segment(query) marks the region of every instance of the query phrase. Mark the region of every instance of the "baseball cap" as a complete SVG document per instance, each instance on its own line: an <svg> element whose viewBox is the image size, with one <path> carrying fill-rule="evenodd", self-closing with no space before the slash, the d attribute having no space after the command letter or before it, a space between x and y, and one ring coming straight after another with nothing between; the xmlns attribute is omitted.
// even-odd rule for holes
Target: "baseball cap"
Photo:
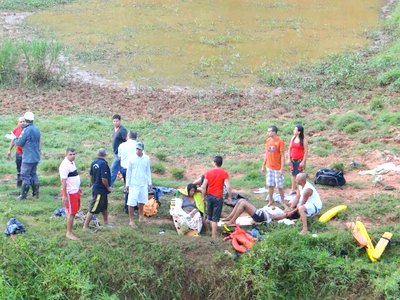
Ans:
<svg viewBox="0 0 400 300"><path fill-rule="evenodd" d="M141 142L137 142L136 147L136 149L143 150L144 148L144 144Z"/></svg>
<svg viewBox="0 0 400 300"><path fill-rule="evenodd" d="M32 121L34 120L34 116L33 112L26 112L23 117L25 120Z"/></svg>

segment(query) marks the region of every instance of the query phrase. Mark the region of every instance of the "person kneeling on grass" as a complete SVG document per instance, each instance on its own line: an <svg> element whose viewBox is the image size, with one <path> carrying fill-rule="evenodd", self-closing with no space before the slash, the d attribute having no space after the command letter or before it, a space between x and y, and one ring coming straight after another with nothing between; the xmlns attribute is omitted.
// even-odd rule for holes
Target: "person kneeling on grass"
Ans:
<svg viewBox="0 0 400 300"><path fill-rule="evenodd" d="M286 209L286 214L289 219L293 219L300 218L302 222L303 227L301 233L304 234L308 232L307 218L318 213L322 207L322 202L320 197L314 186L309 182L307 180L307 175L304 173L299 173L296 177L296 183L298 186L295 199L292 202L289 208Z"/></svg>

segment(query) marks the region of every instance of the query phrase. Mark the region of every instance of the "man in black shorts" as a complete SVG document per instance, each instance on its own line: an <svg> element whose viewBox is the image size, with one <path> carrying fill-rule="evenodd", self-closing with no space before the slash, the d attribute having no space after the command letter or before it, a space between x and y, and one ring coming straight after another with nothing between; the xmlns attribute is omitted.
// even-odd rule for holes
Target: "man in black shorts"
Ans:
<svg viewBox="0 0 400 300"><path fill-rule="evenodd" d="M107 162L105 159L106 155L106 149L102 148L97 151L97 159L92 162L90 170L92 189L92 193L93 197L91 201L88 213L84 223L83 228L88 228L90 222L94 214L102 213L103 216L104 226L109 227L113 227L108 222L108 213L107 209L108 205L108 194L113 191L110 185L111 178L110 169Z"/></svg>

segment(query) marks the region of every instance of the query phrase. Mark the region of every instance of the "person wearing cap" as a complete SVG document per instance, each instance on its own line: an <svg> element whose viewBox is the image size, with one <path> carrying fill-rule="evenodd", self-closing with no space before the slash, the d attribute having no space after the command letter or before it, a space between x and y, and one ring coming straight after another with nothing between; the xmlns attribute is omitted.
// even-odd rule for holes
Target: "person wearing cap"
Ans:
<svg viewBox="0 0 400 300"><path fill-rule="evenodd" d="M21 146L17 146L15 147L16 151L15 158L17 173L17 187L21 187L22 183L21 174L22 154L22 148ZM18 120L18 124L16 128L12 131L13 135L17 138L21 135L23 128L26 123L25 124L25 120L23 117L19 117ZM11 139L7 153L8 158L11 158L11 151L15 144L15 140Z"/></svg>
<svg viewBox="0 0 400 300"><path fill-rule="evenodd" d="M138 206L139 216L139 222L145 221L143 210L144 206L148 200L148 194L151 189L152 184L150 164L150 160L148 156L143 153L144 148L144 144L141 142L137 142L136 147L136 155L132 155L129 160L126 177L126 192L129 192L127 204L129 213L129 226L135 226L133 218L133 207Z"/></svg>
<svg viewBox="0 0 400 300"><path fill-rule="evenodd" d="M32 185L32 195L37 198L39 197L39 181L37 173L37 167L40 160L41 150L41 135L39 129L33 124L34 120L34 114L31 112L26 112L23 117L25 120L25 124L20 136L15 139L15 146L21 146L23 154L22 153L21 176L22 181L21 188L21 192L18 198L19 200L23 200L27 198L28 193L30 185Z"/></svg>
<svg viewBox="0 0 400 300"><path fill-rule="evenodd" d="M126 173L130 156L136 154L136 145L137 133L129 130L126 142L123 143L119 145L118 150L118 158L119 156L121 166L120 171L123 177L124 183L124 189L126 186ZM124 194L124 210L127 214L128 212L128 208L127 204L128 194L126 191Z"/></svg>
<svg viewBox="0 0 400 300"><path fill-rule="evenodd" d="M67 215L66 221L67 223L67 228L66 237L71 240L78 240L80 239L73 234L73 222L76 215L80 208L80 199L82 192L80 185L80 177L77 170L75 163L76 151L72 148L66 148L66 155L59 167L59 171L61 182L61 190L62 200L64 204Z"/></svg>
<svg viewBox="0 0 400 300"><path fill-rule="evenodd" d="M97 157L92 163L90 168L90 172L92 188L92 199L90 203L89 209L84 223L83 228L88 228L89 224L92 219L94 214L102 213L103 216L104 226L111 227L111 226L108 222L108 194L113 191L110 185L111 175L110 169L107 162L105 158L107 154L105 148L100 148L97 152Z"/></svg>
<svg viewBox="0 0 400 300"><path fill-rule="evenodd" d="M118 156L118 148L120 144L126 141L127 135L128 133L125 127L121 125L121 116L118 114L116 114L112 116L112 122L114 127L114 131L112 137L112 146L114 154L114 158L112 163L111 166L111 177L110 186L112 187L116 179L118 172L120 172L121 165L120 164L120 160Z"/></svg>

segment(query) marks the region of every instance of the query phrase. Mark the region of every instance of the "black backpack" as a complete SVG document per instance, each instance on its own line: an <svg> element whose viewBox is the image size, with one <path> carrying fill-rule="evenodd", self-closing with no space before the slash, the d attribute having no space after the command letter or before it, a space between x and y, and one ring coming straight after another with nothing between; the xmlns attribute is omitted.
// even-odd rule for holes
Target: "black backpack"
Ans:
<svg viewBox="0 0 400 300"><path fill-rule="evenodd" d="M346 182L345 177L344 179L343 171L333 169L329 169L325 168L320 170L316 173L314 181L315 185L316 184L326 185L335 187L336 186L343 186Z"/></svg>

